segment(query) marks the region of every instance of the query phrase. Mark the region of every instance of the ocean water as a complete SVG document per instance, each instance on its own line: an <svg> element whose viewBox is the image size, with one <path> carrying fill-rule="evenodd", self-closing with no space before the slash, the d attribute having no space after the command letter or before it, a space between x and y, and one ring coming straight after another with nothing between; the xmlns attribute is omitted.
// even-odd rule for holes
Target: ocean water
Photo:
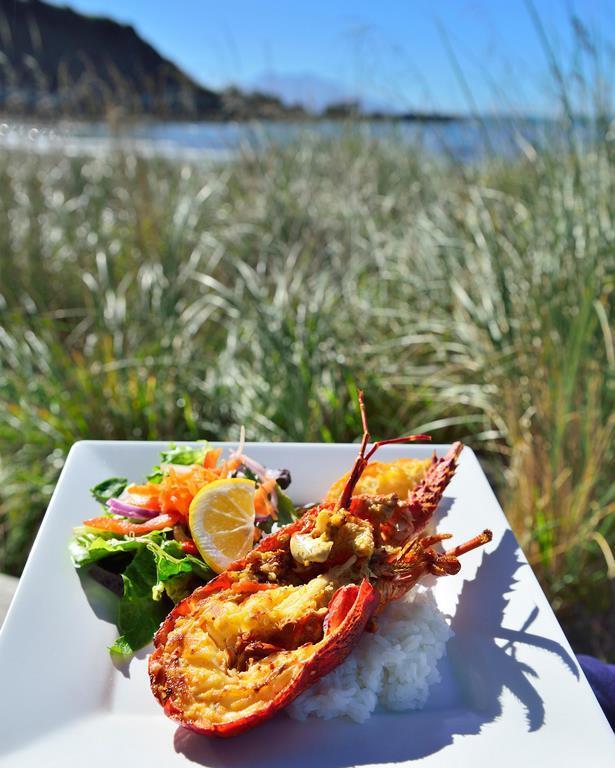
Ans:
<svg viewBox="0 0 615 768"><path fill-rule="evenodd" d="M143 155L185 159L227 160L243 150L257 151L278 144L287 144L305 135L330 137L351 131L375 140L393 139L420 148L429 153L463 163L472 163L492 156L509 157L520 155L531 156L541 145L562 139L561 125L549 120L507 117L427 122L364 122L351 124L325 121L310 123L253 122L246 123L178 122L138 122L115 129L107 123L62 122L45 124L5 118L0 118L0 150L22 150L45 153L59 152L70 155L97 154L116 150L136 152ZM573 129L578 141L591 141L591 125L580 122Z"/></svg>

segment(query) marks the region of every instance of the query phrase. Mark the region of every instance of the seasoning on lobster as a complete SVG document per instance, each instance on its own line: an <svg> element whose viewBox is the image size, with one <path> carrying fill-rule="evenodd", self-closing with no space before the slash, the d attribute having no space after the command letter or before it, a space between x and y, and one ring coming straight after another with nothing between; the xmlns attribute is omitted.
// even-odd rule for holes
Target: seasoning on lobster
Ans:
<svg viewBox="0 0 615 768"><path fill-rule="evenodd" d="M425 477L405 500L395 496L353 496L354 489L371 456L381 445L430 439L422 435L375 442L368 451L369 436L362 393L359 397L364 433L358 456L338 502L321 504L309 509L302 517L262 540L245 558L230 565L226 571L179 603L164 621L154 639L155 649L149 660L150 687L169 717L198 733L227 737L250 729L273 716L319 678L332 670L347 657L374 615L390 601L404 595L425 573L442 576L460 571L459 556L491 540L491 532L487 530L467 542L448 551L438 551L433 547L451 534L422 535L454 473L462 444L456 442L443 460L434 457Z"/></svg>

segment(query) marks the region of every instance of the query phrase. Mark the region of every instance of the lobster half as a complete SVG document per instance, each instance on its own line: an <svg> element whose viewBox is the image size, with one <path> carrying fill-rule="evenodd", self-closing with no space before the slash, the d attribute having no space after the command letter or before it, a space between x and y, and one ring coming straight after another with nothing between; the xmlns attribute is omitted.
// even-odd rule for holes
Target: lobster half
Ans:
<svg viewBox="0 0 615 768"><path fill-rule="evenodd" d="M434 458L425 476L405 500L394 496L353 496L353 491L372 454L382 445L430 439L422 435L375 442L368 451L369 436L362 393L359 397L364 431L359 454L338 502L314 506L293 523L264 539L246 556L178 604L162 624L154 639L155 649L148 662L151 688L167 715L189 729L206 735L231 736L249 729L272 717L312 684L344 661L374 617L388 602L407 593L425 573L440 576L460 572L459 556L491 540L488 529L469 541L444 553L433 548L451 534L422 535L455 471L462 443L455 443L443 459Z"/></svg>

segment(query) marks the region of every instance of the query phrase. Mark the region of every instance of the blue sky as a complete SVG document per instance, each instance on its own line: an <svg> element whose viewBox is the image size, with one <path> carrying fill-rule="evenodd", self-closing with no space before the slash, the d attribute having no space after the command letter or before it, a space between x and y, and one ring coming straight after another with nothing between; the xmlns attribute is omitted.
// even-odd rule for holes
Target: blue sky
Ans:
<svg viewBox="0 0 615 768"><path fill-rule="evenodd" d="M442 34L454 51L477 106L482 111L505 110L540 113L549 112L554 102L545 57L523 0L356 0L347 3L340 0L227 0L223 3L195 0L55 0L87 13L105 15L133 25L144 38L202 83L217 88L233 83L248 86L269 81L271 74L312 82L315 89L322 78L330 91L397 108L467 112L470 107L454 71ZM601 49L615 38L615 4L606 0L534 0L558 56L570 63L572 44L569 19L573 13L582 19Z"/></svg>

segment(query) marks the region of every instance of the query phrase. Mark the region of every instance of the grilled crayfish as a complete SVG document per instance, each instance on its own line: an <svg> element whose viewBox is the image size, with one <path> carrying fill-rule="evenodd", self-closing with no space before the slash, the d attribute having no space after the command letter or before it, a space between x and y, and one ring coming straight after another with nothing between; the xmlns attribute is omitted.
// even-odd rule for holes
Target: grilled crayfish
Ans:
<svg viewBox="0 0 615 768"><path fill-rule="evenodd" d="M342 663L375 615L386 603L403 595L425 574L444 575L459 572L459 556L492 539L489 530L445 553L432 548L450 534L422 535L453 473L462 445L456 442L443 460L434 458L427 474L406 500L392 496L352 496L353 490L370 458L379 446L389 443L408 443L426 436L413 436L378 442L367 451L369 437L363 400L360 396L364 433L359 454L339 501L310 508L301 518L262 540L245 558L232 564L227 570L178 604L165 620L154 638L155 648L148 665L152 690L168 716L198 733L228 737L260 724L287 705L312 683Z"/></svg>

